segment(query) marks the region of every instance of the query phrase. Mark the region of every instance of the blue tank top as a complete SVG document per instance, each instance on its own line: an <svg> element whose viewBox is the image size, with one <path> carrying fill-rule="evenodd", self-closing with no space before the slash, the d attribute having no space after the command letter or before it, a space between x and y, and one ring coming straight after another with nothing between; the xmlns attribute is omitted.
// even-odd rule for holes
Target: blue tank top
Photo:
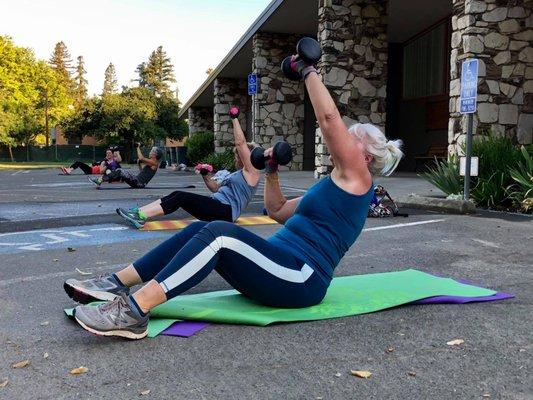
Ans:
<svg viewBox="0 0 533 400"><path fill-rule="evenodd" d="M367 193L360 195L351 194L336 185L331 178L327 177L318 182L309 189L300 201L293 216L286 221L285 226L274 235L268 241L284 248L321 272L328 281L332 278L334 270L348 249L355 241L361 232L365 223L371 199L374 192L372 184Z"/></svg>
<svg viewBox="0 0 533 400"><path fill-rule="evenodd" d="M257 186L250 186L244 177L242 169L228 175L221 183L219 190L210 197L214 198L224 204L230 205L232 210L232 218L234 222L240 215L247 206L257 189Z"/></svg>

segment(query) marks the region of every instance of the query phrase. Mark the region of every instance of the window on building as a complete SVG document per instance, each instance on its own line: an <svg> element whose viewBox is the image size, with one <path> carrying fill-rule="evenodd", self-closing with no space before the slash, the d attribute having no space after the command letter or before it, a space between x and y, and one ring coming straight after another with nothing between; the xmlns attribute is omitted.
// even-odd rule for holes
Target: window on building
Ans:
<svg viewBox="0 0 533 400"><path fill-rule="evenodd" d="M404 45L403 58L403 99L409 99L426 97L444 94L446 90L447 58L446 54L448 45L447 36L447 19L440 24L410 40Z"/></svg>

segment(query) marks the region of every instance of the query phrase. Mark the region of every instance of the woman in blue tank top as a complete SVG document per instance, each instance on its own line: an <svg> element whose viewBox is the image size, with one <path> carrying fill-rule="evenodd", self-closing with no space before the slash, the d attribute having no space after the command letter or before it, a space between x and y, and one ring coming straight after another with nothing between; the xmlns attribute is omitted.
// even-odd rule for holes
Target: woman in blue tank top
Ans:
<svg viewBox="0 0 533 400"><path fill-rule="evenodd" d="M301 198L286 200L280 189L276 164L274 160L269 161L266 173L265 202L269 215L285 227L267 240L229 222L196 222L161 244L118 273L85 281L68 280L64 287L70 296L79 301L95 299L115 299L99 307L77 306L75 318L85 330L101 335L141 338L147 335L148 313L152 308L186 291L206 278L215 269L226 281L245 296L268 306L295 308L316 305L324 298L336 267L345 253L358 237L364 225L373 192L371 173L389 175L396 168L402 155L399 141L388 141L378 128L370 124L357 124L347 129L329 93L314 67L300 62L294 65L304 79L315 113L334 166L330 176L318 182ZM146 284L133 295L129 295L129 287L142 283ZM268 149L265 155L272 155L272 149Z"/></svg>
<svg viewBox="0 0 533 400"><path fill-rule="evenodd" d="M142 207L129 209L117 208L116 212L131 224L138 229L142 228L145 222L152 217L171 214L181 208L196 218L202 221L212 221L219 220L233 222L240 216L251 200L256 191L261 174L252 165L250 159L250 153L253 148L251 144L247 143L238 119L239 111L235 106L230 111L230 117L232 118L235 143L234 153L235 157L235 167L237 171L224 178L219 184L213 179L207 164L199 165L196 170L202 177L206 186L213 194L209 196L183 191L175 191L164 197Z"/></svg>

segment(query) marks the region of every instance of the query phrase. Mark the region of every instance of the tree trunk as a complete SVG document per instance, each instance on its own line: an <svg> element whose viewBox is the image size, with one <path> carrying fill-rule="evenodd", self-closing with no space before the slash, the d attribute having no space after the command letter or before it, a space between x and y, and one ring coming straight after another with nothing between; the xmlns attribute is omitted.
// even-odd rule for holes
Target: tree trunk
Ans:
<svg viewBox="0 0 533 400"><path fill-rule="evenodd" d="M8 145L8 149L11 161L12 162L14 162L14 159L11 145Z"/></svg>

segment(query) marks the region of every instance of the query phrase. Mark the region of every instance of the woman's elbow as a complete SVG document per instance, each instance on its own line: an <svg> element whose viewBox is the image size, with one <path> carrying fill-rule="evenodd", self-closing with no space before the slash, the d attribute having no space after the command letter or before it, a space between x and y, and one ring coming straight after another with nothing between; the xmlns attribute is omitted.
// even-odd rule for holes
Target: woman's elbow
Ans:
<svg viewBox="0 0 533 400"><path fill-rule="evenodd" d="M325 112L318 116L317 117L318 122L321 127L329 125L336 121L340 118L340 114L338 110L336 108L334 109L325 111Z"/></svg>

